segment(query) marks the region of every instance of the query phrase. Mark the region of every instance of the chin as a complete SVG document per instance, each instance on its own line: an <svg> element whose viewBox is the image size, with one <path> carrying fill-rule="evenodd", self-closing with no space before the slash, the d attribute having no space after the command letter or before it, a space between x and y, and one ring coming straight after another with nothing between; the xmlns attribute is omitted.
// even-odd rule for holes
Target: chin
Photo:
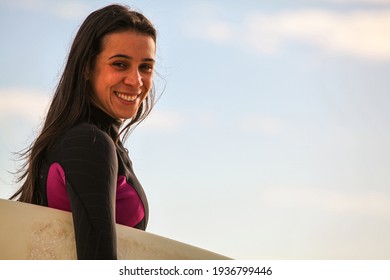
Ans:
<svg viewBox="0 0 390 280"><path fill-rule="evenodd" d="M123 120L127 120L132 118L137 114L135 113L133 114L119 114L117 115L119 119Z"/></svg>

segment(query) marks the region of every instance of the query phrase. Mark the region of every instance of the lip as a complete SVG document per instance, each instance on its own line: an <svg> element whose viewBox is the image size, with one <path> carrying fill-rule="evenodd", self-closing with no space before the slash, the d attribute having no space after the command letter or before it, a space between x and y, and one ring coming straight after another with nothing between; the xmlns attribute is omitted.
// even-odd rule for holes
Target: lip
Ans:
<svg viewBox="0 0 390 280"><path fill-rule="evenodd" d="M122 101L129 103L131 103L137 100L137 99L141 93L134 93L122 91L113 91L115 96L117 97Z"/></svg>
<svg viewBox="0 0 390 280"><path fill-rule="evenodd" d="M120 93L128 96L137 96L141 94L143 92L135 91L125 91L115 90L112 92L116 93Z"/></svg>

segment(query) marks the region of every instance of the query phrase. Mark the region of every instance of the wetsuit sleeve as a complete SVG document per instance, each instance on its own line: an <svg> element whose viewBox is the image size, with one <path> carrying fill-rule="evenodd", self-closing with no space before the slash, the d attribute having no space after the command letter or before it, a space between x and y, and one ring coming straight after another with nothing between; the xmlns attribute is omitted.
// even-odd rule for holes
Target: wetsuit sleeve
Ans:
<svg viewBox="0 0 390 280"><path fill-rule="evenodd" d="M66 186L73 218L78 259L117 259L116 244L115 219L115 190L118 166L115 145L111 139L106 134L95 127L88 125L81 125L68 132L61 143L61 166L63 167L66 179Z"/></svg>

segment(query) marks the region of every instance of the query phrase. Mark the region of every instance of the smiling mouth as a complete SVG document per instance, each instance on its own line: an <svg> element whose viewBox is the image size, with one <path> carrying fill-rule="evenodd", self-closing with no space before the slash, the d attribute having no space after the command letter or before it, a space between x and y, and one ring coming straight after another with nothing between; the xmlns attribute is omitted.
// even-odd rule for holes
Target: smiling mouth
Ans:
<svg viewBox="0 0 390 280"><path fill-rule="evenodd" d="M114 90L114 94L119 98L123 100L128 102L132 102L136 100L138 98L139 94L135 95L130 95L123 93L115 91Z"/></svg>

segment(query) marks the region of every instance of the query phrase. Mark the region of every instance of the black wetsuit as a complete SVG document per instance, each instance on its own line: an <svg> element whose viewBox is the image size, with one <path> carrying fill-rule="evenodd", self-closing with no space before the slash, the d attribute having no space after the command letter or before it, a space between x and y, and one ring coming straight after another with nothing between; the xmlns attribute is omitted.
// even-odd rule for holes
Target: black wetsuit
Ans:
<svg viewBox="0 0 390 280"><path fill-rule="evenodd" d="M121 123L97 108L92 108L90 116L70 129L61 136L47 153L40 171L40 190L43 195L43 205L72 212L73 218L78 259L117 259L115 222L140 229L145 230L148 222L148 203L144 192L132 169L132 164L125 149L120 141L115 143Z"/></svg>

